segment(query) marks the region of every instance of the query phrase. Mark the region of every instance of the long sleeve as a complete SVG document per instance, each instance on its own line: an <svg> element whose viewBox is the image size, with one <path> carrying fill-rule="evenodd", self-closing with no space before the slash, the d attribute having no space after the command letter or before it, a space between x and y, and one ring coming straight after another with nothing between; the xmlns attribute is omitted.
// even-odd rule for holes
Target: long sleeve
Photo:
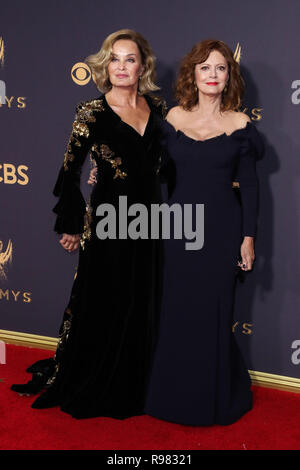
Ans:
<svg viewBox="0 0 300 470"><path fill-rule="evenodd" d="M249 123L241 141L241 147L237 171L235 180L236 179L239 183L242 207L242 235L254 237L256 235L256 231L258 208L258 180L256 170L256 163L258 159L262 157L264 149L263 142L257 130L253 124Z"/></svg>
<svg viewBox="0 0 300 470"><path fill-rule="evenodd" d="M96 120L93 105L93 101L79 103L76 108L76 113L73 124L72 130L64 157L64 163L60 170L53 192L59 199L53 210L57 215L57 217L54 229L57 233L78 234L82 233L84 225L84 216L86 208L86 204L80 189L80 179L82 166L94 140L94 129Z"/></svg>
<svg viewBox="0 0 300 470"><path fill-rule="evenodd" d="M161 127L161 136L160 140L161 150L161 157L160 178L160 182L167 185L168 198L170 198L172 195L176 186L176 166L174 161L169 151L168 141L168 137L169 133L177 134L174 128L167 120L163 120Z"/></svg>

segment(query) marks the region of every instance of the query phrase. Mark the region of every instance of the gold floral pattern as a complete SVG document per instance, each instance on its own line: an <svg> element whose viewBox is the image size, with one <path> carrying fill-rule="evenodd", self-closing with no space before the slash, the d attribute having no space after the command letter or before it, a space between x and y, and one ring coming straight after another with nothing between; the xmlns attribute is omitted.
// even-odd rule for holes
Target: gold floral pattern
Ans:
<svg viewBox="0 0 300 470"><path fill-rule="evenodd" d="M168 112L168 107L165 100L162 98L158 96L154 95L150 95L152 102L156 107L160 107L161 109L161 113L163 118L165 118Z"/></svg>
<svg viewBox="0 0 300 470"><path fill-rule="evenodd" d="M73 123L73 135L78 136L82 136L86 138L90 137L89 136L89 128L86 123L78 122L76 119ZM79 144L80 146L80 141Z"/></svg>
<svg viewBox="0 0 300 470"><path fill-rule="evenodd" d="M93 114L96 112L103 111L105 110L102 99L98 100L92 100L84 102L79 103L77 107L77 109L76 120L80 123L86 124L87 123L96 122L96 116Z"/></svg>
<svg viewBox="0 0 300 470"><path fill-rule="evenodd" d="M71 327L72 321L72 313L70 308L66 308L64 314L64 318L63 323L60 328L59 334L59 338L57 347L54 359L56 362L54 372L49 378L46 383L47 388L54 383L58 373L60 364L60 356L63 352L65 350L65 346L68 339Z"/></svg>
<svg viewBox="0 0 300 470"><path fill-rule="evenodd" d="M96 120L95 112L100 112L105 110L103 103L103 99L95 100L96 99L88 101L79 103L76 110L76 114L74 120L72 128L72 132L68 141L67 150L64 155L64 170L67 171L69 162L73 161L75 157L73 151L73 146L81 147L81 143L78 137L82 137L88 139L90 135L89 123L93 123L97 121Z"/></svg>
<svg viewBox="0 0 300 470"><path fill-rule="evenodd" d="M86 206L86 212L84 218L84 230L81 236L80 241L81 246L84 251L85 245L85 243L91 239L91 232L92 212L92 208L89 200Z"/></svg>
<svg viewBox="0 0 300 470"><path fill-rule="evenodd" d="M100 144L100 146L94 144L91 149L91 151L96 153L98 157L110 163L113 169L115 169L115 173L113 177L113 179L118 179L116 178L124 179L127 175L127 173L123 171L119 168L122 164L122 159L119 157L114 155L116 154L111 150L107 144Z"/></svg>
<svg viewBox="0 0 300 470"><path fill-rule="evenodd" d="M70 138L68 143L67 150L64 155L64 161L63 166L64 164L64 170L67 171L68 169L68 164L73 161L75 157L72 150L72 144L74 141L75 140L71 134Z"/></svg>

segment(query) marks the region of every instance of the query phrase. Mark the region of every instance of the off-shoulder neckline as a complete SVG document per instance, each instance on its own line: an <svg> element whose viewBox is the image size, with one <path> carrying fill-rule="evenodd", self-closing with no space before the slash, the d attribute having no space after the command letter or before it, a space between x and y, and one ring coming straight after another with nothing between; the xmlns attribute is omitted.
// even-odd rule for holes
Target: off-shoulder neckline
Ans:
<svg viewBox="0 0 300 470"><path fill-rule="evenodd" d="M216 136L209 138L201 140L199 139L195 139L187 135L187 134L180 130L176 130L172 124L169 121L165 120L165 121L174 131L177 135L177 136L180 135L194 142L199 143L203 143L216 140L224 137L229 138L240 132L247 131L251 125L252 127L253 125L251 121L247 121L246 125L233 131L232 133L228 134L225 132Z"/></svg>

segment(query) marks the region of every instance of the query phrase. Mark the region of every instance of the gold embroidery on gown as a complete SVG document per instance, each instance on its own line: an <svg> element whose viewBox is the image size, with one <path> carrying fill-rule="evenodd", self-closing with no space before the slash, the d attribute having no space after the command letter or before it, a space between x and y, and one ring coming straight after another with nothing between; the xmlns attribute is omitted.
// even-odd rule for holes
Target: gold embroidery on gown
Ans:
<svg viewBox="0 0 300 470"><path fill-rule="evenodd" d="M113 179L115 179L119 178L124 179L127 175L127 173L123 171L119 168L118 167L122 165L122 160L120 157L116 156L114 152L110 149L108 145L104 144L100 144L100 146L95 144L92 147L92 152L95 152L98 157L110 163L113 169L114 168L115 169L115 173L113 177Z"/></svg>
<svg viewBox="0 0 300 470"><path fill-rule="evenodd" d="M73 145L81 147L81 143L78 137L82 137L86 139L89 137L89 128L88 123L92 123L96 122L96 117L93 113L104 111L103 100L99 99L100 100L91 100L86 102L82 102L78 104L77 109L72 128L72 132L68 141L67 150L64 155L64 170L67 171L69 162L72 162L75 158L73 153L72 146Z"/></svg>

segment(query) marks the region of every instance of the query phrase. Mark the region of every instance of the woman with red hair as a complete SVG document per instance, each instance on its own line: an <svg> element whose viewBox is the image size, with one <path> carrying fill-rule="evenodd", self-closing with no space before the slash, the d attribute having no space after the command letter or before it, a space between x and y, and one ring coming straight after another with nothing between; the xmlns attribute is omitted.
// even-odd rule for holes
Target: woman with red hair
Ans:
<svg viewBox="0 0 300 470"><path fill-rule="evenodd" d="M146 413L159 418L182 424L194 425L231 424L252 408L252 402L250 378L232 331L234 294L238 270L251 271L254 260L254 239L256 231L257 205L257 190L256 161L262 152L262 141L256 129L247 115L239 111L244 86L238 63L234 59L232 51L222 41L206 40L194 46L190 53L183 59L175 89L178 105L170 110L164 124L165 143L167 151L176 168L176 184L168 204L204 204L204 243L201 249L187 251L184 238L165 240L165 263L163 299L159 337L148 389ZM241 204L232 186L232 181L239 181Z"/></svg>

